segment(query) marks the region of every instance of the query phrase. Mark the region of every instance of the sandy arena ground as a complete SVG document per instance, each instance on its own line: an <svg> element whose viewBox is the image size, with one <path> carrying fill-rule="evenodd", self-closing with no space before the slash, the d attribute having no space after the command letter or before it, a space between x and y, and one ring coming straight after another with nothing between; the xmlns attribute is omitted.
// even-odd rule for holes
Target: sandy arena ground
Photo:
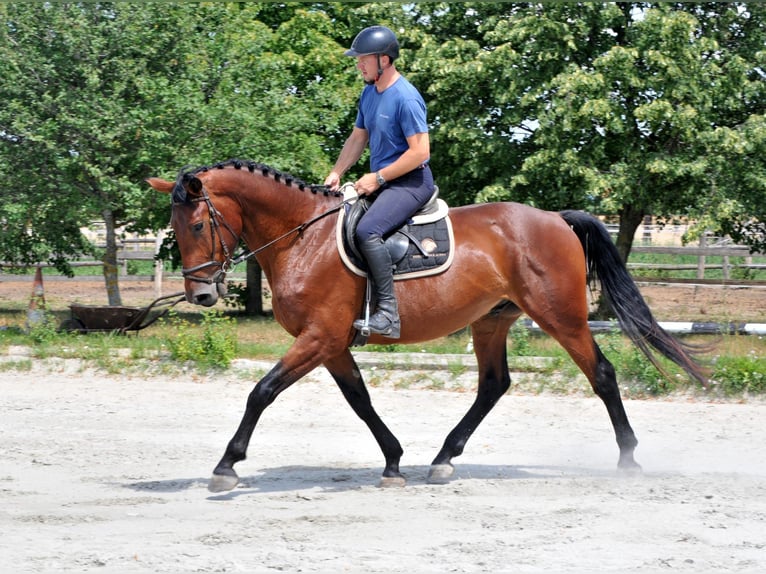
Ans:
<svg viewBox="0 0 766 574"><path fill-rule="evenodd" d="M213 495L206 490L208 477L239 422L252 383L235 370L223 376L121 376L87 371L76 363L35 361L31 371L3 370L0 379L0 564L3 572L530 572L713 572L764 573L766 563L766 401L727 403L682 398L625 402L640 443L635 456L645 469L641 476L621 476L616 472L617 448L604 406L595 397L530 396L511 391L483 423L456 462L456 479L444 486L426 484L427 467L447 434L472 402L471 393L395 389L387 385L370 390L375 407L406 449L401 465L409 484L400 490L376 487L384 461L376 444L323 369L291 387L266 411L255 431L247 460L236 465L243 482L232 493ZM720 317L764 322L764 292L680 288L669 292L642 288L660 320L703 320ZM82 284L46 282L46 299L60 304L67 300L106 304ZM155 298L150 285L124 284L125 304L143 304ZM29 297L31 284L0 282L0 303ZM376 372L377 379L397 375Z"/></svg>
<svg viewBox="0 0 766 574"><path fill-rule="evenodd" d="M3 450L0 490L0 564L9 572L382 572L765 572L766 564L766 402L712 403L681 400L625 402L640 442L636 458L645 468L641 476L620 476L616 471L617 449L603 404L597 398L510 395L503 398L456 460L456 479L444 486L425 484L428 466L444 438L471 403L470 393L371 388L374 405L406 449L401 465L409 484L400 490L376 487L383 461L376 444L322 369L286 391L265 413L255 432L248 458L237 466L243 483L231 493L213 495L206 490L207 478L239 421L251 383L236 376L183 378L105 376L62 364L23 372L4 372L0 384L0 433Z"/></svg>

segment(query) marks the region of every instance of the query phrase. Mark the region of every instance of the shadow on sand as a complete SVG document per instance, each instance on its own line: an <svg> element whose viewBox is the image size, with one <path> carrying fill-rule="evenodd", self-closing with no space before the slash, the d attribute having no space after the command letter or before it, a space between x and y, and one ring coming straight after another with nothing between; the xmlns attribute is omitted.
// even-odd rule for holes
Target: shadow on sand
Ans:
<svg viewBox="0 0 766 574"><path fill-rule="evenodd" d="M210 495L208 500L226 500L253 493L279 493L315 489L324 492L339 492L377 486L381 471L380 467L344 468L325 466L302 466L285 466L263 469L257 474L241 477L239 485L232 492ZM618 473L614 470L595 469L576 467L550 466L526 466L471 464L463 464L455 466L455 474L450 483L477 480L524 480L613 477ZM126 483L123 487L140 492L171 493L207 487L208 478L177 478L165 480ZM402 466L402 472L407 480L407 487L441 488L445 486L427 484L427 476L430 467L426 465Z"/></svg>

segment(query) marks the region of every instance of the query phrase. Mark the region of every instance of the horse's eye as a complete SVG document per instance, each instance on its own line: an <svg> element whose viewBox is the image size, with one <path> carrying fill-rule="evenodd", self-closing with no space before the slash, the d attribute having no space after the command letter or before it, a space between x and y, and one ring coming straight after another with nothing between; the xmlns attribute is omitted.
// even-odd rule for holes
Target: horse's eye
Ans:
<svg viewBox="0 0 766 574"><path fill-rule="evenodd" d="M199 222L195 224L194 224L192 228L194 232L198 232L197 233L202 231L204 227L204 223L203 222Z"/></svg>

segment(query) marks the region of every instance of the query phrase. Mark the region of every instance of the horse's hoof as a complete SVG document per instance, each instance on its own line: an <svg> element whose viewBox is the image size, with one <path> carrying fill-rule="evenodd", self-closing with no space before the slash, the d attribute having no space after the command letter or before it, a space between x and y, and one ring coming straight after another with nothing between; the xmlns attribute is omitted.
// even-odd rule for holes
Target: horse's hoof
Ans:
<svg viewBox="0 0 766 574"><path fill-rule="evenodd" d="M618 470L622 475L627 476L637 476L643 474L643 469L637 462L633 462L628 464L624 463L622 464L618 464Z"/></svg>
<svg viewBox="0 0 766 574"><path fill-rule="evenodd" d="M208 491L215 493L229 491L235 488L239 482L239 478L236 474L232 475L213 474L208 485Z"/></svg>
<svg viewBox="0 0 766 574"><path fill-rule="evenodd" d="M396 476L382 476L378 486L381 488L390 488L395 487L400 488L406 486L406 480L403 476L400 475Z"/></svg>
<svg viewBox="0 0 766 574"><path fill-rule="evenodd" d="M447 484L454 473L454 467L450 464L438 464L436 465L432 465L428 473L427 482L430 484Z"/></svg>

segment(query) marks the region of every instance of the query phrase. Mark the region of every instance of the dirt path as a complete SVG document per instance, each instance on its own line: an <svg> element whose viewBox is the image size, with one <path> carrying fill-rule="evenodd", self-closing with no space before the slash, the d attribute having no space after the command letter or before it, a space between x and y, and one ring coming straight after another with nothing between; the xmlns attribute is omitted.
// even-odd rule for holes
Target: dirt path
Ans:
<svg viewBox="0 0 766 574"><path fill-rule="evenodd" d="M0 472L0 560L3 571L26 572L545 572L765 572L766 558L766 403L724 404L684 401L627 401L626 406L640 441L636 456L646 472L639 477L620 477L615 471L617 450L605 410L596 398L509 395L502 400L474 436L457 465L457 479L445 486L425 484L426 468L448 432L471 403L470 393L372 388L373 404L406 448L402 466L409 482L405 489L377 489L383 458L368 431L350 410L323 370L285 392L264 414L251 443L250 458L237 466L244 482L230 494L212 495L205 490L208 476L239 421L250 382L235 377L120 377L86 372L65 363L54 369L3 373L0 385L2 464Z"/></svg>

